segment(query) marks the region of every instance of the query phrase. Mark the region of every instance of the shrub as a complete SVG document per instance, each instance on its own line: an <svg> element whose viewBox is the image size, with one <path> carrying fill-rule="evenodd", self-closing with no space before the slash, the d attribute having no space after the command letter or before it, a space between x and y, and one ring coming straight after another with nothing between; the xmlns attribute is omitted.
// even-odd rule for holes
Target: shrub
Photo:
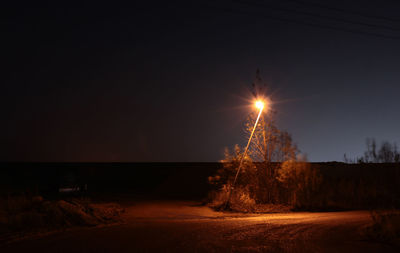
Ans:
<svg viewBox="0 0 400 253"><path fill-rule="evenodd" d="M4 233L14 231L34 231L56 229L74 226L92 226L104 223L108 223L118 221L123 209L115 204L92 204L89 200L73 199L53 201L44 200L41 196L28 197L24 195L19 196L9 197L5 199L0 199L0 233Z"/></svg>
<svg viewBox="0 0 400 253"><path fill-rule="evenodd" d="M312 209L318 206L318 203L315 203L317 199L315 197L319 190L322 181L322 177L317 169L311 167L309 163L305 162L299 162L291 160L283 162L277 172L277 179L287 190L287 203L298 209Z"/></svg>
<svg viewBox="0 0 400 253"><path fill-rule="evenodd" d="M248 189L240 187L232 191L230 198L229 205L229 209L233 211L242 212L254 212L256 207L256 203L254 199L250 195ZM211 192L210 195L210 201L208 205L213 208L217 210L224 210L226 206L229 195L229 187L231 186L224 185L220 190Z"/></svg>
<svg viewBox="0 0 400 253"><path fill-rule="evenodd" d="M371 239L400 246L400 210L387 210L385 211L371 211L372 225L367 228L367 236Z"/></svg>

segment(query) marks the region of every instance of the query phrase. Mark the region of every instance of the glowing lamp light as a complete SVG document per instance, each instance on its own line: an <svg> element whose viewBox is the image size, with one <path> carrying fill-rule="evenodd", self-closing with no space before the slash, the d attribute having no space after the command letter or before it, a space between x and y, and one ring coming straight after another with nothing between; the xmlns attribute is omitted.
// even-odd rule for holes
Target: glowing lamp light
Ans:
<svg viewBox="0 0 400 253"><path fill-rule="evenodd" d="M260 110L264 108L264 102L260 101L256 101L255 105L259 110L260 108Z"/></svg>

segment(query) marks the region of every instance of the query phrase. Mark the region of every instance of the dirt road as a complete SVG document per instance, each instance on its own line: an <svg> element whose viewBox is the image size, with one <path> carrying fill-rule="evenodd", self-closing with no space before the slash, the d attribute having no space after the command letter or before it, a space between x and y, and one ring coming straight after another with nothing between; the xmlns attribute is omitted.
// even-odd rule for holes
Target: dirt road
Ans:
<svg viewBox="0 0 400 253"><path fill-rule="evenodd" d="M394 248L388 245L366 241L362 233L363 228L371 222L369 213L365 211L314 213L253 214L249 215L216 212L192 202L159 202L127 205L123 223L109 226L89 228L78 228L43 236L37 236L10 243L0 246L0 252L342 252L397 252Z"/></svg>

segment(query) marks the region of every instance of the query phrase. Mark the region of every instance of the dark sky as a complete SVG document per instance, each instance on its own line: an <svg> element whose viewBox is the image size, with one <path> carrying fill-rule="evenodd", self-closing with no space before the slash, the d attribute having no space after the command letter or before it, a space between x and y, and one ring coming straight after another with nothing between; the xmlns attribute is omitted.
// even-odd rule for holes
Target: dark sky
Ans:
<svg viewBox="0 0 400 253"><path fill-rule="evenodd" d="M0 160L9 161L217 161L223 158L223 149L237 144L246 145L246 136L243 132L243 123L251 108L246 106L250 97L249 88L259 68L273 100L279 127L290 132L301 150L312 161L342 161L344 152L355 157L363 152L366 137L400 142L399 94L400 90L400 4L396 1L342 1L290 0L272 1L247 1L248 4L232 1L204 1L159 3L154 0L147 4L142 1L128 5L94 3L85 5L73 5L68 2L48 4L20 3L3 7L1 40L2 46Z"/></svg>

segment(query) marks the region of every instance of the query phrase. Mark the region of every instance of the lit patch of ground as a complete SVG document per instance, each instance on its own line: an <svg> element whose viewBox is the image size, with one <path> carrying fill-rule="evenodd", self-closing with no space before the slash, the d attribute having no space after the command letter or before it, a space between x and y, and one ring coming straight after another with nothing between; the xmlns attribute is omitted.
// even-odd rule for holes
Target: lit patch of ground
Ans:
<svg viewBox="0 0 400 253"><path fill-rule="evenodd" d="M313 213L253 214L241 214L217 212L193 202L144 202L129 205L125 205L124 223L112 226L76 229L46 236L32 238L13 243L5 244L0 247L0 252L22 252L26 251L51 252L342 252L400 252L393 246L365 240L362 230L372 222L369 212L365 211Z"/></svg>

